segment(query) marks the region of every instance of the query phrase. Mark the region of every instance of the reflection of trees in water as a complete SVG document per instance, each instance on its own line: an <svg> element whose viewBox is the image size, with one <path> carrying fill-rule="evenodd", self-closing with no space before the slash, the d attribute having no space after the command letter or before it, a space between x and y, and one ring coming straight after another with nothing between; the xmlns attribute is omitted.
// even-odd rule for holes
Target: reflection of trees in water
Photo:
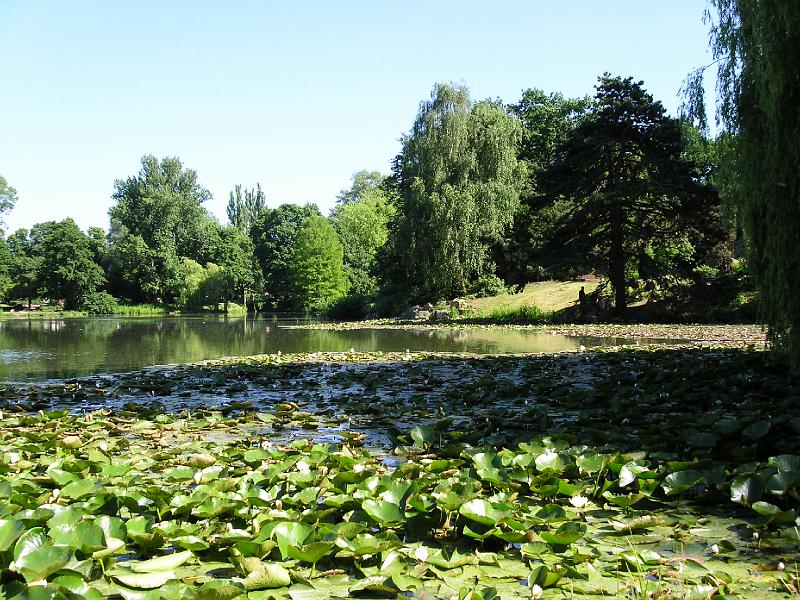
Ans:
<svg viewBox="0 0 800 600"><path fill-rule="evenodd" d="M6 358L0 366L0 379L24 378L27 373L40 377L65 377L101 371L119 371L157 364L193 362L209 358L282 352L291 353L326 351L401 351L406 350L493 353L516 352L552 352L575 348L585 341L564 336L516 330L460 329L393 330L373 329L339 331L307 329L287 329L274 319L210 317L55 319L0 321L0 351L5 351Z"/></svg>

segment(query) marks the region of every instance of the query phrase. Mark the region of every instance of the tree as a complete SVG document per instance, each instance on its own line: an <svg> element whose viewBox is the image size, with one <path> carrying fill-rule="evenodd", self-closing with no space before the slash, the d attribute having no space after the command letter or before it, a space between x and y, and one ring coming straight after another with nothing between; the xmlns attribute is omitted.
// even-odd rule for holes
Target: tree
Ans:
<svg viewBox="0 0 800 600"><path fill-rule="evenodd" d="M90 238L80 230L73 220L69 218L57 223L50 222L44 225L37 251L41 257L38 279L46 295L53 299L63 299L65 308L73 310L78 309L83 298L94 291L105 282L101 267L94 262L92 244Z"/></svg>
<svg viewBox="0 0 800 600"><path fill-rule="evenodd" d="M227 214L230 224L235 227L244 234L249 234L252 225L266 205L266 197L261 188L260 183L257 183L257 188L254 190L245 189L243 192L241 184L236 185L234 191L230 192L230 196L227 208Z"/></svg>
<svg viewBox="0 0 800 600"><path fill-rule="evenodd" d="M6 240L10 256L10 260L8 272L12 285L8 295L12 298L27 300L29 309L32 304L32 300L39 295L39 266L42 260L41 256L34 250L34 241L27 229L18 229Z"/></svg>
<svg viewBox="0 0 800 600"><path fill-rule="evenodd" d="M341 193L339 203L332 211L331 220L344 250L344 261L349 283L350 292L365 296L375 294L378 290L378 282L374 273L377 254L387 241L389 234L388 224L396 214L392 196L380 186L385 178L374 172L360 171L353 176L353 189ZM369 176L369 185L363 182Z"/></svg>
<svg viewBox="0 0 800 600"><path fill-rule="evenodd" d="M114 204L109 211L111 221L110 238L114 247L111 253L118 265L126 265L118 271L126 287L126 294L135 300L152 301L169 301L175 299L182 277L180 256L203 261L208 260L208 240L213 230L213 220L202 206L203 202L211 198L211 194L198 183L196 171L184 168L178 158L165 158L160 161L150 154L142 157L142 168L137 176L115 182Z"/></svg>
<svg viewBox="0 0 800 600"><path fill-rule="evenodd" d="M0 302L4 301L8 294L12 286L12 282L10 278L11 262L12 258L6 241L0 232Z"/></svg>
<svg viewBox="0 0 800 600"><path fill-rule="evenodd" d="M7 181L1 174L0 176L0 229L4 228L5 224L2 218L2 215L10 211L14 206L17 200L17 192Z"/></svg>
<svg viewBox="0 0 800 600"><path fill-rule="evenodd" d="M353 175L351 188L346 190L342 190L337 197L337 203L343 205L360 200L366 195L382 188L387 178L386 176L377 171L360 170Z"/></svg>
<svg viewBox="0 0 800 600"><path fill-rule="evenodd" d="M615 295L615 309L623 313L626 306L626 270L636 270L635 258L643 259L654 245L687 234L705 214L703 228L713 231L714 206L718 205L718 197L711 186L703 183L692 162L682 158L682 138L680 122L667 116L664 107L647 93L642 83L606 74L600 78L592 114L579 124L557 153L557 159L545 175L548 192L542 204L546 207L558 202L566 203L556 225L551 247L560 247L571 256L589 260L598 271L608 276Z"/></svg>
<svg viewBox="0 0 800 600"><path fill-rule="evenodd" d="M523 182L524 168L516 158L521 132L519 125L499 104L487 101L471 103L467 87L438 84L434 88L430 100L422 103L412 130L402 138L402 150L395 160L393 168L399 192L398 217L395 251L402 264L402 274L413 296L432 298L465 292L469 280L487 270L487 250L489 241L500 235L511 223Z"/></svg>
<svg viewBox="0 0 800 600"><path fill-rule="evenodd" d="M348 293L348 284L343 261L343 249L335 230L327 219L319 214L306 218L297 232L290 259L291 285L292 298L295 309L313 312L321 312Z"/></svg>
<svg viewBox="0 0 800 600"><path fill-rule="evenodd" d="M311 216L321 216L317 205L309 204L302 206L291 204L284 204L275 209L265 208L253 225L251 233L256 258L264 278L264 292L267 305L274 310L289 310L294 306L290 284L292 276L290 262L297 233L305 219Z"/></svg>
<svg viewBox="0 0 800 600"><path fill-rule="evenodd" d="M800 232L797 226L800 215L800 82L797 75L800 68L800 5L796 2L761 2L754 0L709 0L714 18L711 29L711 45L718 70L717 89L719 93L718 116L728 133L736 137L736 168L738 183L734 190L744 229L748 238L749 267L759 293L761 315L769 330L769 336L778 349L785 351L793 368L800 369ZM687 114L702 121L704 117L702 69L690 75L686 89L689 102Z"/></svg>
<svg viewBox="0 0 800 600"><path fill-rule="evenodd" d="M215 254L215 263L219 265L223 282L222 299L227 313L229 301L236 301L246 306L249 298L253 297L258 292L260 281L258 266L254 259L254 246L251 239L234 226L221 228L219 236L219 244Z"/></svg>
<svg viewBox="0 0 800 600"><path fill-rule="evenodd" d="M497 272L505 281L523 284L542 276L546 267L552 267L550 257L539 252L543 241L542 234L559 214L557 210L535 212L531 205L539 193L539 178L555 159L557 150L568 138L577 125L587 116L592 104L591 98L566 98L560 93L547 94L542 90L533 88L524 91L519 102L510 106L511 112L522 125L522 140L518 157L526 166L527 178L521 194L520 204L515 213L513 227L492 247L492 256L497 266Z"/></svg>

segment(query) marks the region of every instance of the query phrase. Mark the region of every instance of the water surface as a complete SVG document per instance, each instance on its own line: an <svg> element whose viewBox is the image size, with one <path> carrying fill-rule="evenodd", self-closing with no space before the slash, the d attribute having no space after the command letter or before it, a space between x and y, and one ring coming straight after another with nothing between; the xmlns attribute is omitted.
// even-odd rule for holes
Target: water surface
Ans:
<svg viewBox="0 0 800 600"><path fill-rule="evenodd" d="M0 320L0 381L19 381L74 377L96 373L125 371L147 366L193 362L213 358L271 353L291 353L325 351L429 351L485 353L554 352L620 342L616 339L582 338L530 331L495 329L428 329L410 330L370 329L339 331L286 328L298 322L264 318L211 316L180 317L114 318L81 318L69 319L49 318Z"/></svg>

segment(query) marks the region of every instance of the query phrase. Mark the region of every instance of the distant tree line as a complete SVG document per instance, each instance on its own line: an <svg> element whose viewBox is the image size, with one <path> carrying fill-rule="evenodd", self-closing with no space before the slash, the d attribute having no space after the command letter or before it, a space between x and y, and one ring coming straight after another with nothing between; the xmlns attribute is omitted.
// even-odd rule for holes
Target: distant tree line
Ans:
<svg viewBox="0 0 800 600"><path fill-rule="evenodd" d="M314 204L269 207L267 191L235 185L227 205L228 224L220 224L204 207L212 195L201 185L197 173L174 158L143 157L139 173L116 181L108 233L96 228L83 233L71 219L38 224L9 234L0 243L0 297L30 303L39 298L63 301L65 308L112 312L117 302L166 304L190 311L242 307L248 310L330 312L346 316L396 313L412 303L442 299L547 278L594 272L610 281L616 310L624 311L631 291L644 279L666 287L669 280L691 280L731 268L738 222L725 199L731 194L729 138L710 139L703 128L667 115L664 107L633 79L605 75L599 78L594 97L570 98L530 88L516 104L472 100L465 86L437 84L421 108L387 174L359 171L327 217ZM16 191L0 178L0 215L14 206Z"/></svg>

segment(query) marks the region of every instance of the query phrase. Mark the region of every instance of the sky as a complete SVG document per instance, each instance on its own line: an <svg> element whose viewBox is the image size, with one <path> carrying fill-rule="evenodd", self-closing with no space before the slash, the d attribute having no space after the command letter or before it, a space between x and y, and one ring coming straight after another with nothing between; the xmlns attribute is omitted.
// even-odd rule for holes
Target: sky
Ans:
<svg viewBox="0 0 800 600"><path fill-rule="evenodd" d="M137 175L142 155L178 156L214 196L205 206L224 223L228 194L237 183L249 188L260 182L270 205L315 202L326 213L358 169L390 171L391 160L400 150L399 138L411 128L419 107L437 82L465 83L474 99L497 98L509 104L518 101L523 90L534 87L571 96L592 95L598 76L605 72L637 78L673 114L677 114L679 88L688 71L710 63L707 28L702 21L705 0L493 0L316 1L90 0L57 1L0 0L0 172L17 191L19 200L5 219L8 232L43 221L72 217L82 228L107 226L115 180Z"/></svg>

